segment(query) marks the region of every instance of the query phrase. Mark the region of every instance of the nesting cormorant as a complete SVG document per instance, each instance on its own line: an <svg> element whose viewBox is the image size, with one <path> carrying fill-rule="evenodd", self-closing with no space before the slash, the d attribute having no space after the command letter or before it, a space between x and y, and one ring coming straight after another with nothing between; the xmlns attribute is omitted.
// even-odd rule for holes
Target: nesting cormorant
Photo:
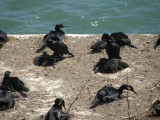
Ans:
<svg viewBox="0 0 160 120"><path fill-rule="evenodd" d="M138 47L131 43L131 41L128 37L127 35L122 32L116 32L114 33L113 33L110 35L120 47L122 47L126 45L130 46L130 47L138 49Z"/></svg>
<svg viewBox="0 0 160 120"><path fill-rule="evenodd" d="M94 66L93 72L94 71L96 74L97 72L104 73L114 73L118 72L118 71L126 68L130 66L126 63L124 62L123 62L118 59L113 58L111 59L101 58L100 57L99 62L97 62Z"/></svg>
<svg viewBox="0 0 160 120"><path fill-rule="evenodd" d="M59 98L58 97L55 101L55 103L48 112L45 118L45 120L68 120L69 118L69 114L63 112L62 110L62 106L65 108L63 109L67 109L65 107L65 103L63 99Z"/></svg>
<svg viewBox="0 0 160 120"><path fill-rule="evenodd" d="M27 95L23 93L23 91L28 92L29 90L26 86L25 88L23 81L22 81L17 77L10 77L10 71L5 71L4 76L2 83L2 85L1 89L3 90L7 90L13 92L19 92L23 97L27 97Z"/></svg>
<svg viewBox="0 0 160 120"><path fill-rule="evenodd" d="M33 63L35 64L33 65L40 66L45 66L43 67L49 66L53 66L54 67L56 63L64 59L65 58L60 57L59 54L53 53L53 55L48 55L47 52L44 51L42 55L35 57Z"/></svg>
<svg viewBox="0 0 160 120"><path fill-rule="evenodd" d="M121 59L120 54L120 46L116 43L115 43L113 38L111 38L109 34L105 34L104 39L103 37L103 42L104 40L108 43L106 44L104 44L101 46L105 45L106 53L108 54L108 58L110 59L114 58L117 59Z"/></svg>
<svg viewBox="0 0 160 120"><path fill-rule="evenodd" d="M6 32L5 32L1 30L0 31L0 50L2 48L3 44L7 42L8 40L8 38Z"/></svg>
<svg viewBox="0 0 160 120"><path fill-rule="evenodd" d="M97 92L97 93L94 100L92 101L90 109L91 108L93 108L100 104L104 103L108 103L119 99L122 99L121 95L123 92L123 90L129 90L135 93L136 95L137 93L133 90L135 89L131 86L132 85L124 84L117 89L113 87L112 86L112 85L105 86Z"/></svg>
<svg viewBox="0 0 160 120"><path fill-rule="evenodd" d="M105 49L104 45L102 45L106 43L104 42L108 42L106 40L106 36L109 35L105 33L101 36L101 40L94 43L94 44L89 48L93 50L90 52L92 54L100 52L104 49Z"/></svg>
<svg viewBox="0 0 160 120"><path fill-rule="evenodd" d="M160 34L158 34L158 39L154 47L155 51L158 45L159 47L160 43Z"/></svg>
<svg viewBox="0 0 160 120"><path fill-rule="evenodd" d="M20 96L16 96L12 94L11 93L4 90L0 90L0 111L1 111L13 108L15 104L15 102L14 98L18 98Z"/></svg>

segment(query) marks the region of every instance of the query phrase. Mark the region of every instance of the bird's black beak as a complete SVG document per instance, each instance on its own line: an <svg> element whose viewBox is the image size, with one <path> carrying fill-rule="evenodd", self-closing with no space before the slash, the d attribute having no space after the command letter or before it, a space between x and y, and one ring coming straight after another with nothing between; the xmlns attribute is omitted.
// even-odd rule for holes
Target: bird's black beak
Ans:
<svg viewBox="0 0 160 120"><path fill-rule="evenodd" d="M63 101L64 100L60 101L58 105L61 106L63 106L66 111L65 102Z"/></svg>
<svg viewBox="0 0 160 120"><path fill-rule="evenodd" d="M130 47L138 49L138 47L131 43L129 45Z"/></svg>
<svg viewBox="0 0 160 120"><path fill-rule="evenodd" d="M138 95L134 90L133 92Z"/></svg>
<svg viewBox="0 0 160 120"><path fill-rule="evenodd" d="M62 105L66 111L65 103L66 102L62 101Z"/></svg>

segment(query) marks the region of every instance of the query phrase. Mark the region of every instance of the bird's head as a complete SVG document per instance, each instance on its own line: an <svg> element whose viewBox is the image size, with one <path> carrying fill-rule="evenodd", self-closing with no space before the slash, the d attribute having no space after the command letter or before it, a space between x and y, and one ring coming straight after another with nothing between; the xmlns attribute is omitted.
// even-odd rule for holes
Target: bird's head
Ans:
<svg viewBox="0 0 160 120"><path fill-rule="evenodd" d="M135 91L133 87L132 86L127 84L124 84L120 87L122 90L126 89L124 90L129 90L138 95Z"/></svg>
<svg viewBox="0 0 160 120"><path fill-rule="evenodd" d="M10 73L12 72L8 71L5 71L5 75L10 76Z"/></svg>
<svg viewBox="0 0 160 120"><path fill-rule="evenodd" d="M55 27L56 30L59 30L60 28L67 27L66 25L61 24L57 24Z"/></svg>
<svg viewBox="0 0 160 120"><path fill-rule="evenodd" d="M66 108L65 107L65 103L63 99L62 98L58 98L55 100L55 104L58 106L62 107L63 106L65 110Z"/></svg>
<svg viewBox="0 0 160 120"><path fill-rule="evenodd" d="M102 40L103 41L109 43L107 42L112 42L113 40L111 36L107 33L104 33L101 38Z"/></svg>

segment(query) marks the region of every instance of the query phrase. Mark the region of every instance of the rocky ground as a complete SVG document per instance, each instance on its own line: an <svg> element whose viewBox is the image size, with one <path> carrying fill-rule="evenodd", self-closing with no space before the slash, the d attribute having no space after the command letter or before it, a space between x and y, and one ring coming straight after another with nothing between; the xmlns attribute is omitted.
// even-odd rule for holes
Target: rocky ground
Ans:
<svg viewBox="0 0 160 120"><path fill-rule="evenodd" d="M72 106L69 112L72 116L71 120L119 120L123 119L128 118L128 110L131 116L136 116L135 118L143 119L145 120L152 119L156 120L160 119L155 117L143 116L156 98L159 99L160 90L157 88L151 91L155 84L159 82L159 74L160 66L159 62L160 58L160 47L155 50L154 51L153 47L157 39L157 35L143 34L139 34L129 35L129 37L132 41L133 44L137 45L140 49L129 48L127 46L121 49L121 53L122 61L127 62L131 67L114 74L108 74L94 73L92 69L98 60L103 57L108 57L104 50L102 53L93 54L89 54L91 45L100 39L101 35L71 35L67 34L65 42L68 46L70 51L76 56L72 58L66 58L62 61L58 62L54 69L52 66L48 67L35 66L33 63L34 58L42 54L43 53L35 53L36 50L41 46L40 43L44 35L9 35L9 41L3 47L0 51L1 56L0 59L0 84L2 80L5 70L11 71L11 76L18 76L25 84L30 90L27 94L28 94L28 98L21 97L16 99L16 103L14 108L6 111L0 111L0 120L21 120L24 118L27 120L39 120L44 119L44 117L53 104L55 99L58 97L62 97L66 103L67 110L71 104L75 99L86 82L89 80L86 86L83 90L79 97ZM107 104L102 105L97 107L93 109L89 109L90 105L96 94L98 90L105 85L110 84L117 88L123 84L127 83L127 80L134 88L138 95L136 95L129 91L129 111L128 108L128 103L126 98ZM48 48L45 49L50 54L54 53ZM127 95L125 91L123 95Z"/></svg>

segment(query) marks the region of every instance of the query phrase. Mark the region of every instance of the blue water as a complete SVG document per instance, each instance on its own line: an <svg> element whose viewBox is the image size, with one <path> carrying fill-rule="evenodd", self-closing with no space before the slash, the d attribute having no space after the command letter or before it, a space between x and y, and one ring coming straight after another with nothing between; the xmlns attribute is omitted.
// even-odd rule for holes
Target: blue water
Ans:
<svg viewBox="0 0 160 120"><path fill-rule="evenodd" d="M138 33L155 34L160 33L160 0L0 0L0 29L5 31L11 34L29 34L46 33L52 29L54 29L55 24L61 23L69 26L63 29L65 33L70 34L101 34L105 32L108 33L116 32L120 31L126 33L133 34Z"/></svg>

